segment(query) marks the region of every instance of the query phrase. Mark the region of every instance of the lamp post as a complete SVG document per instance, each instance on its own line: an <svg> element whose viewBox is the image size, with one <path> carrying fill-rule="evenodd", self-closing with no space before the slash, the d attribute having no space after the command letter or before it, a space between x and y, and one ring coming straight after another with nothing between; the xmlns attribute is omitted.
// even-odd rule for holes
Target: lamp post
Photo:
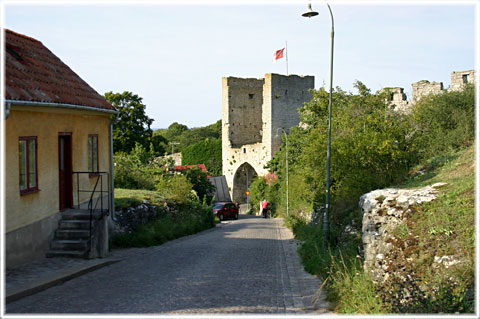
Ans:
<svg viewBox="0 0 480 319"><path fill-rule="evenodd" d="M177 145L181 143L175 142L169 142L169 143L172 147L172 155L174 151L174 145Z"/></svg>
<svg viewBox="0 0 480 319"><path fill-rule="evenodd" d="M245 172L246 178L246 193L245 191L246 195L247 207L247 213L249 209L249 193L250 195L249 189L248 172L247 168L245 165L243 168Z"/></svg>
<svg viewBox="0 0 480 319"><path fill-rule="evenodd" d="M330 226L329 221L330 199L330 177L331 155L331 129L332 107L332 101L333 79L333 59L334 37L334 20L332 11L328 3L327 4L331 18L331 46L330 69L330 81L329 104L329 110L328 133L327 162L326 181L326 203L323 226L324 228L324 243L327 247L327 240L329 236ZM318 12L313 11L310 3L308 6L308 11L301 16L310 18L318 15Z"/></svg>
<svg viewBox="0 0 480 319"><path fill-rule="evenodd" d="M287 209L287 218L289 215L289 181L288 158L288 136L286 132L283 128L277 128L276 136L278 137L278 130L282 130L285 135L286 141L286 191Z"/></svg>

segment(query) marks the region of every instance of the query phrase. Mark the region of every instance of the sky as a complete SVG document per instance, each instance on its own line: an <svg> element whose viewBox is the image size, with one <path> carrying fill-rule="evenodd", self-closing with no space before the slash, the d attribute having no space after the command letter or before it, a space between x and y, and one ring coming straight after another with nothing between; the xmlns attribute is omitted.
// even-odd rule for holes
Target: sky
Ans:
<svg viewBox="0 0 480 319"><path fill-rule="evenodd" d="M184 124L190 128L208 125L221 119L222 99L222 77L263 78L266 73L286 74L286 65L284 61L273 64L273 53L287 44L289 74L315 75L315 88L329 85L331 19L325 1L312 1L312 8L320 14L311 19L300 16L306 11L308 0L290 1L134 1L16 1L2 0L3 17L2 26L40 41L99 93L131 91L143 98L147 115L154 119L153 128L166 128L173 122ZM478 8L475 1L331 1L330 3L335 22L334 66L333 85L354 93L353 83L359 79L374 92L384 87L403 87L410 100L412 83L422 80L441 82L448 88L451 72L477 69Z"/></svg>

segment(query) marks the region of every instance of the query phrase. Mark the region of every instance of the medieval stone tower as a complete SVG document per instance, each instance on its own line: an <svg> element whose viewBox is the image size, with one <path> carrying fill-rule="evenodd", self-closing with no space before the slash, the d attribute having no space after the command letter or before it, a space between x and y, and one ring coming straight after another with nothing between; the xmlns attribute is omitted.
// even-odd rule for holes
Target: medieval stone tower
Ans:
<svg viewBox="0 0 480 319"><path fill-rule="evenodd" d="M279 149L282 143L282 128L288 132L290 128L299 124L299 116L298 109L313 98L309 90L314 88L314 76L307 76L266 74L264 79L226 77L222 78L222 151L223 171L233 200L244 204L247 200L246 191L253 178L257 175L264 175L268 172L264 167Z"/></svg>

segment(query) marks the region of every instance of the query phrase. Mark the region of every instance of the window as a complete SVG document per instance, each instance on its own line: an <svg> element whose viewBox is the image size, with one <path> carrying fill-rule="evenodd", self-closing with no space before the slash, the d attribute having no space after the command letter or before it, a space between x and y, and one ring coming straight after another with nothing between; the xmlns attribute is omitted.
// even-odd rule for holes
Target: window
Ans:
<svg viewBox="0 0 480 319"><path fill-rule="evenodd" d="M37 159L37 137L19 137L19 178L20 194L26 194L38 191Z"/></svg>
<svg viewBox="0 0 480 319"><path fill-rule="evenodd" d="M468 74L464 74L463 76L462 74L463 83L465 84L469 83L469 76Z"/></svg>
<svg viewBox="0 0 480 319"><path fill-rule="evenodd" d="M88 138L88 171L91 173L98 173L99 171L98 158L98 135L94 134L96 135L89 135Z"/></svg>

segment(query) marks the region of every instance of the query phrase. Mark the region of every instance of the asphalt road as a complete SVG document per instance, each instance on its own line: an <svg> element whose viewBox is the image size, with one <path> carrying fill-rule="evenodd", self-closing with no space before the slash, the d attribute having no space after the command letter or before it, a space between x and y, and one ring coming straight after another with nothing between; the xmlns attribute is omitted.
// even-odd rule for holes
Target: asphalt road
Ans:
<svg viewBox="0 0 480 319"><path fill-rule="evenodd" d="M327 305L322 294L312 306L311 301L321 284L320 280L304 272L296 252L296 245L289 230L284 227L282 219L265 219L253 216L241 215L239 220L223 222L214 229L180 239L155 247L136 249L113 250L114 257L122 257L123 261L87 274L41 292L6 305L7 314L19 313L120 314L148 313L155 314L220 314L224 313L251 314L286 313L290 314L307 313L317 314L326 312Z"/></svg>

